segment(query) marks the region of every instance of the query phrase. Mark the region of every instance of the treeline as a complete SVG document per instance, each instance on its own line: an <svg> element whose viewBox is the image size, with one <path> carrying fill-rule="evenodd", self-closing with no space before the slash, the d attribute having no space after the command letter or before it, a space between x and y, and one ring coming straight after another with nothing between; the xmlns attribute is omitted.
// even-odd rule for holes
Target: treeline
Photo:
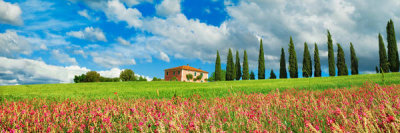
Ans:
<svg viewBox="0 0 400 133"><path fill-rule="evenodd" d="M227 57L226 69L222 71L219 51L217 51L215 66L215 72L211 75L210 81L218 81L247 80L255 80L255 75L253 71L249 72L248 57L245 49L243 53L243 63L241 67L239 51L236 51L236 59L234 63L233 59L232 50L229 49ZM380 65L375 68L377 72L399 72L399 60L397 46L393 21L391 19L387 24L386 30L387 31L388 52L386 56L386 49L381 34L378 35L379 41L379 47ZM328 60L329 72L329 76L345 76L350 74L345 60L345 53L340 43L336 43L337 49L337 57L335 62L334 47L330 31L328 29L327 34ZM288 46L289 62L288 72L286 67L285 52L284 47L281 50L279 78L283 79L288 78L298 78L299 73L298 70L298 64L296 51L292 37L290 37ZM316 43L314 43L314 59L312 60L309 48L307 42L305 42L304 47L302 69L302 76L306 78L314 76L315 77L321 77L321 66L318 47ZM265 63L262 39L260 39L260 43L258 63L258 79L266 79L265 72ZM353 45L350 41L349 45L350 49L350 69L351 75L355 75L359 74L358 65L358 59ZM268 78L276 80L277 76L272 69ZM314 66L311 64L314 60Z"/></svg>
<svg viewBox="0 0 400 133"><path fill-rule="evenodd" d="M111 78L104 77L99 74L98 72L94 71L90 71L85 74L80 75L76 75L74 78L74 82L76 83L89 82L112 82L131 81L147 81L147 79L146 78L142 76L138 76L134 74L134 72L130 69L126 69L121 72L119 77ZM160 81L162 80L155 77L154 77L152 81Z"/></svg>

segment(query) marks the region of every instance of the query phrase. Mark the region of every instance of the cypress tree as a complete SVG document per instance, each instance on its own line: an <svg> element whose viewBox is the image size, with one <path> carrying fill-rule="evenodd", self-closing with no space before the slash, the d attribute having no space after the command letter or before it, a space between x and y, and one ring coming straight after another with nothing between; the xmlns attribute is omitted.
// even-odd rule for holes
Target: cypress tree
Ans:
<svg viewBox="0 0 400 133"><path fill-rule="evenodd" d="M317 45L315 42L314 57L314 70L315 68L314 73L314 77L321 77L321 68L319 54L319 50Z"/></svg>
<svg viewBox="0 0 400 133"><path fill-rule="evenodd" d="M338 42L337 45L338 49L337 54L337 62L338 76L348 75L348 71L347 66L345 62L345 57L344 52L340 44Z"/></svg>
<svg viewBox="0 0 400 133"><path fill-rule="evenodd" d="M276 76L272 68L270 74L270 79L276 79Z"/></svg>
<svg viewBox="0 0 400 133"><path fill-rule="evenodd" d="M290 78L298 78L298 69L297 58L295 48L293 42L292 37L290 37L289 50L288 49L289 53L289 68Z"/></svg>
<svg viewBox="0 0 400 133"><path fill-rule="evenodd" d="M240 79L242 76L241 67L239 53L240 52L236 51L236 57L235 68L236 72L235 70L236 74L236 77L235 75L236 80L240 80Z"/></svg>
<svg viewBox="0 0 400 133"><path fill-rule="evenodd" d="M378 66L376 66L375 71L376 69L376 73L380 73L379 68L378 70Z"/></svg>
<svg viewBox="0 0 400 133"><path fill-rule="evenodd" d="M259 52L258 67L258 79L265 79L265 65L264 56L264 52L263 48L262 39L260 39L260 48Z"/></svg>
<svg viewBox="0 0 400 133"><path fill-rule="evenodd" d="M387 31L388 53L388 59L390 71L395 72L399 72L399 58L397 46L397 41L396 41L394 25L392 20L390 20L387 25L386 29Z"/></svg>
<svg viewBox="0 0 400 133"><path fill-rule="evenodd" d="M253 71L251 71L250 78L251 80L255 80L255 75Z"/></svg>
<svg viewBox="0 0 400 133"><path fill-rule="evenodd" d="M328 56L329 70L329 74L330 76L334 76L336 75L335 66L335 61L333 46L332 38L330 33L328 29L327 33L328 31L327 39L328 37Z"/></svg>
<svg viewBox="0 0 400 133"><path fill-rule="evenodd" d="M248 80L249 78L249 72L248 59L246 50L244 50L244 55L243 59L244 57L243 62L243 74L242 79L244 80Z"/></svg>
<svg viewBox="0 0 400 133"><path fill-rule="evenodd" d="M382 69L384 73L386 73L390 71L389 68L389 64L387 60L386 48L382 37L380 33L378 36L379 40L379 53L380 61L380 65L379 65L381 69Z"/></svg>
<svg viewBox="0 0 400 133"><path fill-rule="evenodd" d="M234 68L233 57L231 49L230 48L228 54L227 59L226 74L226 81L230 81L234 80L234 75L233 77L234 73Z"/></svg>
<svg viewBox="0 0 400 133"><path fill-rule="evenodd" d="M355 51L354 47L352 43L350 43L350 47L351 61L351 74L354 75L358 75L359 71L358 70L358 61Z"/></svg>
<svg viewBox="0 0 400 133"><path fill-rule="evenodd" d="M305 41L304 46L303 61L303 66L302 70L303 74L303 77L311 77L312 75L312 66L311 57L309 52L307 43Z"/></svg>
<svg viewBox="0 0 400 133"><path fill-rule="evenodd" d="M215 81L221 81L221 76L222 78L221 71L221 65L219 52L217 49L217 54L215 66Z"/></svg>
<svg viewBox="0 0 400 133"><path fill-rule="evenodd" d="M285 55L284 48L282 48L281 51L280 67L280 79L284 79L287 78L287 72L286 68Z"/></svg>

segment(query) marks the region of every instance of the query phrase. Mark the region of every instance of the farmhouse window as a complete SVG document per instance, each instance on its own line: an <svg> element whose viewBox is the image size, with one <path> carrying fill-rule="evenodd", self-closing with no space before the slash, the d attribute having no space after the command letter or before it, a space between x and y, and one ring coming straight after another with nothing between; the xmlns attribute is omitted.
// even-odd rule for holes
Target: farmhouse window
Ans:
<svg viewBox="0 0 400 133"><path fill-rule="evenodd" d="M173 75L175 75L175 71L174 70Z"/></svg>
<svg viewBox="0 0 400 133"><path fill-rule="evenodd" d="M166 72L166 75L168 75L168 72Z"/></svg>
<svg viewBox="0 0 400 133"><path fill-rule="evenodd" d="M195 77L197 73L195 71L194 75Z"/></svg>

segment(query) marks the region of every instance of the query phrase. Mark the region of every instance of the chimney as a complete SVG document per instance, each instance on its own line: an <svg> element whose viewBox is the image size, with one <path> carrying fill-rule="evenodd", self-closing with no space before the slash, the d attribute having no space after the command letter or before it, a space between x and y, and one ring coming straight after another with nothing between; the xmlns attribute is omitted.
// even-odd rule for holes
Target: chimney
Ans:
<svg viewBox="0 0 400 133"><path fill-rule="evenodd" d="M186 65L189 66L189 64Z"/></svg>

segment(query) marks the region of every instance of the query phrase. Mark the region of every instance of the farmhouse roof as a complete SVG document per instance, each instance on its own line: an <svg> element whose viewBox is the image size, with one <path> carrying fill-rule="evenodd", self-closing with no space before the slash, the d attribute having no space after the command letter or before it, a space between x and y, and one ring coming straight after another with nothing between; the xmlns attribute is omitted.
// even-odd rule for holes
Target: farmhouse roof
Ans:
<svg viewBox="0 0 400 133"><path fill-rule="evenodd" d="M185 66L181 66L167 69L165 69L165 71L170 70L187 70L200 72L207 73L209 73L203 70L199 69L186 65Z"/></svg>

